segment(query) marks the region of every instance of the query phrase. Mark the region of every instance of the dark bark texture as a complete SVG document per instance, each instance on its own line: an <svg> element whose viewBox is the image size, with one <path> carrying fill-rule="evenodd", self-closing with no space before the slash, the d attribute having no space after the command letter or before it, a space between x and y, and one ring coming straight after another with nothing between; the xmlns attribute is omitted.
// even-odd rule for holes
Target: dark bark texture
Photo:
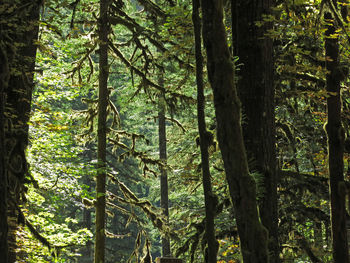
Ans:
<svg viewBox="0 0 350 263"><path fill-rule="evenodd" d="M205 222L205 233L207 244L207 250L205 256L205 262L212 263L217 263L217 256L218 244L215 235L215 227L214 223L216 206L216 200L212 190L210 171L209 167L208 136L208 132L206 128L205 115L205 102L203 78L203 61L201 43L201 22L199 14L199 0L193 0L193 9L192 18L194 27L195 45L196 69L197 99L197 115L199 135L200 140L201 160L202 178L205 202L205 211L206 215Z"/></svg>
<svg viewBox="0 0 350 263"><path fill-rule="evenodd" d="M267 31L272 28L272 23L266 23L262 26L257 27L256 22L263 20L263 15L269 14L271 8L274 4L274 0L237 0L232 2L232 14L234 55L239 57L240 70L237 85L238 94L242 104L242 111L244 120L242 125L244 141L247 151L247 155L249 162L249 168L251 173L256 173L260 183L259 188L262 192L259 196L259 210L262 223L267 229L269 233L269 246L270 262L279 262L278 225L277 200L276 157L275 146L275 129L274 106L274 73L273 40L266 36Z"/></svg>
<svg viewBox="0 0 350 263"><path fill-rule="evenodd" d="M107 116L108 94L108 89L107 87L109 71L108 60L108 33L109 29L108 20L108 6L109 0L100 0L99 34L99 38L100 42L99 47L99 72L98 119L97 143L98 145L97 153L98 161L97 167L96 190L97 197L96 198L96 214L95 223L96 227L95 234L95 252L94 263L105 263L105 222L106 218L105 214L106 204L106 150L107 143L106 141L107 135L107 129L106 124Z"/></svg>
<svg viewBox="0 0 350 263"><path fill-rule="evenodd" d="M6 101L5 92L8 88L8 83L10 75L9 66L9 62L7 57L7 53L6 46L1 38L0 53L0 61L1 65L0 70L0 253L5 263L7 263L8 259L8 241L7 237L8 233L7 214L8 203L7 200L7 177L5 165L5 156L6 152L5 145L5 121L6 119L4 114ZM4 35L3 30L0 29L0 37ZM3 19L1 15L1 19Z"/></svg>
<svg viewBox="0 0 350 263"><path fill-rule="evenodd" d="M36 48L35 41L38 37L40 1L18 0L13 1L6 0L1 3L2 14L0 14L1 24L0 46L1 50L1 111L2 125L0 134L1 138L1 183L0 225L1 238L0 245L2 262L14 262L21 259L16 257L16 233L18 225L18 206L25 200L24 196L25 190L24 184L28 177L28 165L26 160L25 151L28 144L28 124L31 107L32 92L34 87L34 71L36 52ZM7 217L8 230L7 237L6 233L6 219ZM8 241L8 252L4 251L7 243ZM7 238L7 242L3 239Z"/></svg>
<svg viewBox="0 0 350 263"><path fill-rule="evenodd" d="M325 130L327 134L328 144L328 158L330 185L331 215L332 242L333 250L333 261L336 263L345 263L349 262L346 221L346 206L345 202L346 190L346 186L344 180L344 167L343 158L345 133L341 121L341 105L340 82L341 76L339 66L339 47L338 38L335 34L336 30L333 17L331 13L326 12L324 16L327 25L325 37L326 68L328 72L326 78L326 89L329 94L327 97L327 122L325 125Z"/></svg>
<svg viewBox="0 0 350 263"><path fill-rule="evenodd" d="M224 163L225 171L231 197L235 210L236 221L241 244L241 252L245 263L260 263L269 262L267 243L268 243L267 230L261 224L257 209L256 192L256 188L254 180L249 173L245 148L243 141L242 131L240 123L241 119L241 106L237 94L234 81L234 69L230 52L227 43L227 38L223 21L223 2L215 0L202 0L203 24L203 35L204 43L207 53L207 67L209 80L213 91L216 117L217 121L217 135L222 156Z"/></svg>
<svg viewBox="0 0 350 263"><path fill-rule="evenodd" d="M161 174L160 178L161 200L161 206L164 216L168 219L169 215L169 211L168 188L168 177L166 168L167 158L167 154L166 131L165 110L166 108L164 94L161 94L159 100L159 107L158 118L159 124L158 128L159 138L159 156L161 161L163 162L164 166L160 167ZM162 239L162 255L163 257L172 255L171 254L169 237L164 236ZM163 76L161 76L160 86L163 86Z"/></svg>

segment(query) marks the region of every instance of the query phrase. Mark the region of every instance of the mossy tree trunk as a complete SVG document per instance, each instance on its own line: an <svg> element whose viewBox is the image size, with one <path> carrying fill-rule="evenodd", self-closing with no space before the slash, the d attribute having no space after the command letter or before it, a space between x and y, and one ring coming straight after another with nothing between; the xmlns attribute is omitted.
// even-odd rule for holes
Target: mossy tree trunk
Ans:
<svg viewBox="0 0 350 263"><path fill-rule="evenodd" d="M331 13L327 12L324 15L326 24L325 41L326 67L328 72L326 76L326 89L328 93L327 100L327 122L325 125L325 130L327 134L328 144L328 158L330 185L331 217L332 242L333 252L333 261L336 263L345 263L349 262L346 221L346 206L345 202L346 190L346 186L344 180L344 166L343 159L345 132L341 120L341 105L340 80L342 76L339 64L339 44L334 19Z"/></svg>
<svg viewBox="0 0 350 263"><path fill-rule="evenodd" d="M96 228L95 237L95 248L94 263L105 263L105 226L106 216L105 212L106 208L106 163L106 148L107 144L106 140L107 134L107 129L106 125L107 119L108 91L107 85L109 72L108 57L108 32L109 28L108 21L108 6L109 0L100 0L100 15L98 23L99 27L99 76L98 99L98 113L97 150L98 163L97 164L96 193L96 207L95 230Z"/></svg>
<svg viewBox="0 0 350 263"><path fill-rule="evenodd" d="M271 262L279 262L278 223L277 200L276 158L275 143L274 93L274 77L273 40L266 36L268 30L272 28L272 23L265 23L261 26L256 25L256 21L263 21L263 16L270 13L275 1L271 0L254 0L250 1L242 0L232 1L232 14L234 55L239 57L239 64L242 64L238 73L239 75L237 86L239 97L242 103L242 110L245 120L242 125L244 141L247 151L248 160L252 160L249 164L250 172L257 173L260 193L259 196L259 210L262 223L267 229L269 233L269 250Z"/></svg>
<svg viewBox="0 0 350 263"><path fill-rule="evenodd" d="M19 0L6 0L1 3L2 12L0 18L2 20L1 35L1 82L2 90L1 95L3 111L1 114L2 118L1 139L2 156L1 175L3 181L0 187L7 187L1 190L2 199L5 198L1 204L1 227L6 227L6 223L2 221L7 219L8 229L7 237L1 228L2 234L1 239L7 238L7 241L1 241L1 249L5 249L6 243L8 243L8 252L0 255L2 262L14 262L22 260L16 256L18 251L16 237L16 233L18 229L18 209L22 202L25 191L24 183L28 174L28 168L25 151L28 145L28 125L31 107L32 93L34 86L34 70L37 46L35 44L38 35L39 23L39 13L41 1ZM3 211L6 205L7 212Z"/></svg>
<svg viewBox="0 0 350 263"><path fill-rule="evenodd" d="M213 91L216 117L217 121L217 135L225 169L226 176L229 187L230 195L235 211L236 221L240 240L242 256L245 263L260 263L269 262L267 242L268 244L267 230L262 225L258 214L256 196L256 188L254 180L249 173L245 148L243 141L242 131L240 123L241 119L241 106L238 98L234 80L234 69L230 52L227 43L227 38L223 21L223 2L215 0L201 0L203 16L203 35L204 43L207 53L207 63L208 77Z"/></svg>
<svg viewBox="0 0 350 263"><path fill-rule="evenodd" d="M201 42L201 22L199 14L199 10L200 0L192 0L193 6L192 20L194 27L195 47L196 69L197 99L197 116L201 157L201 162L202 178L205 202L205 233L207 244L207 251L205 255L205 262L210 263L217 263L217 254L218 244L215 235L215 227L214 223L216 206L215 197L213 193L209 166L208 139L208 132L206 128L205 115L205 102L203 78L203 62Z"/></svg>

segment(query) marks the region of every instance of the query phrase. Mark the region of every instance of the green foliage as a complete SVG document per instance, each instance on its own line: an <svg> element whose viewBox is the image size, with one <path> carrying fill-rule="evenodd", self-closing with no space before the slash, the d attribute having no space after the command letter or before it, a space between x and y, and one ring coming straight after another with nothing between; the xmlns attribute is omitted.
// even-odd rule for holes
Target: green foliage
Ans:
<svg viewBox="0 0 350 263"><path fill-rule="evenodd" d="M195 103L194 55L190 4L186 0L172 8L159 2L160 12L156 7L142 6L137 1L114 1L111 8L112 24L110 56L108 170L110 174L107 187L108 214L106 230L108 262L135 262L151 251L154 257L160 255L160 235L173 235L172 249L188 262L203 262L204 238L204 209L200 167L200 153L195 141L198 136ZM36 61L36 87L33 98L30 125L30 146L27 152L34 184L28 184L27 203L23 208L26 219L57 249L43 247L27 227L18 236L19 244L25 251L29 262L90 262L93 212L95 167L97 96L97 50L98 42L96 31L97 1L82 0L74 7L71 1L46 0L40 24L40 36ZM329 236L329 209L327 181L326 138L322 128L326 115L325 100L335 95L325 92L326 59L323 53L323 31L320 17L323 7L321 1L284 1L274 9L274 14L257 23L258 27L271 22L275 28L268 34L275 39L276 63L276 117L278 168L281 172L279 187L279 222L282 259L297 262L309 260L301 239L310 244L311 250L324 262L331 262ZM214 191L218 197L218 211L216 219L216 233L220 242L219 262L233 262L240 257L234 216L229 201L222 160L219 150L211 146L210 151L211 172ZM166 166L169 176L170 220L164 231L158 231L164 221L156 207L160 200L159 169L157 129L157 104L159 96L164 96L167 110L168 161ZM216 124L211 90L205 89L207 126L215 133ZM348 132L349 102L348 77L344 76L344 88L342 92L344 123ZM343 52L340 60L344 68L348 67L349 45L343 31L339 31ZM259 197L269 194L261 183L261 174L254 174L257 182ZM159 84L160 71L164 76L164 83ZM84 207L83 198L90 204ZM349 161L348 152L344 159ZM123 8L116 7L123 2ZM240 63L236 56L235 63Z"/></svg>

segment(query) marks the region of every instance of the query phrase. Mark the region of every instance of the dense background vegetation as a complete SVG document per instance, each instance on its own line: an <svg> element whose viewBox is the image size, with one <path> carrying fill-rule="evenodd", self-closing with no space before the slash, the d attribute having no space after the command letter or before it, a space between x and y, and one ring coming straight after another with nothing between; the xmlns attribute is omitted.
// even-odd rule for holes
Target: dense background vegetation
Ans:
<svg viewBox="0 0 350 263"><path fill-rule="evenodd" d="M93 262L96 231L96 208L101 206L99 199L105 199L102 233L106 240L103 250L106 262L147 262L168 253L164 248L169 239L171 254L188 262L242 262L242 254L246 262L257 262L244 255L251 247L249 240L262 242L271 262L349 262L335 259L341 254L348 255L345 219L349 220L350 133L349 52L349 37L348 2L327 0L241 1L199 1L178 0L158 1L141 0L123 1L71 0L21 1L17 0L0 3L0 23L1 95L1 199L0 212L9 220L0 220L1 237L0 249L8 250L10 262ZM233 157L242 168L246 162L256 186L233 176L231 183L240 180L240 191L230 184L229 169L225 155L225 144L239 150L239 138L225 138L225 125L237 124L238 129L241 122L246 150ZM242 118L235 123L234 115L220 115L220 102L216 87L227 86L226 80L242 102ZM106 160L100 163L101 123L101 73L108 72L105 101ZM253 223L259 236L252 237L241 231L243 214L255 218L250 206L261 209L259 223ZM220 36L221 19L215 20L210 10L223 10L224 41L209 39ZM96 178L102 178L104 173L106 177L106 191L96 193ZM197 117L203 109L206 128L198 131ZM339 217L339 237L331 227L331 213L333 221ZM164 199L164 177L168 183L168 205ZM329 190L329 181L337 199L344 203L334 203ZM104 48L108 55L107 65L100 65ZM20 105L27 105L31 107L29 119ZM208 171L204 172L206 152L209 158ZM332 137L331 124L335 125L337 140ZM338 123L332 105L339 109ZM269 240L263 240L267 228L270 233ZM107 10L105 24L101 10ZM200 71L201 59L207 67ZM224 43L227 49L214 49ZM169 210L169 219L163 210L166 206ZM198 92L202 81L203 97ZM210 240L210 225L214 231ZM104 31L108 40L102 41ZM260 220L266 228L259 228ZM218 71L225 77L217 78ZM246 194L247 200L240 200Z"/></svg>

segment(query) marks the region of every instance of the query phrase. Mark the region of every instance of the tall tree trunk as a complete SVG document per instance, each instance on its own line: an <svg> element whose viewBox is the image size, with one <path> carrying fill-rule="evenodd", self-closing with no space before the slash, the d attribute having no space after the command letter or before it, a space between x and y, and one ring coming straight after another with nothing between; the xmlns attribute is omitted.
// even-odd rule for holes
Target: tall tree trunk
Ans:
<svg viewBox="0 0 350 263"><path fill-rule="evenodd" d="M8 82L10 75L8 58L7 57L6 45L0 43L0 60L2 64L0 68L0 254L4 263L8 263L8 241L7 237L8 233L7 214L7 209L8 205L7 198L7 176L5 166L5 156L6 152L5 145L5 115L4 115L6 99L5 92L8 88ZM4 34L1 29L0 36ZM2 16L0 19L3 19Z"/></svg>
<svg viewBox="0 0 350 263"><path fill-rule="evenodd" d="M28 142L28 132L29 128L28 124L31 107L32 91L34 87L34 72L36 53L36 48L35 41L38 37L40 1L24 0L5 0L2 7L1 19L9 22L5 25L2 25L1 40L2 56L6 56L7 63L2 59L2 70L9 70L10 75L5 74L2 85L3 92L1 93L2 99L5 105L1 103L1 107L4 107L2 136L4 140L2 145L5 152L3 156L5 165L2 169L2 173L3 179L7 181L2 183L2 187L8 187L0 194L4 195L7 190L7 217L8 231L7 236L8 248L7 258L7 262L13 262L17 261L16 256L17 251L16 236L18 225L18 207L23 201L23 196L25 192L24 182L27 175L28 169L25 152ZM2 217L1 221L7 218ZM5 226L4 221L1 226Z"/></svg>
<svg viewBox="0 0 350 263"><path fill-rule="evenodd" d="M108 90L107 85L109 72L108 57L108 6L109 0L100 0L99 36L99 85L98 92L99 90L98 101L98 130L97 134L98 154L97 174L96 183L96 219L95 226L96 224L95 243L95 252L94 263L105 263L105 231L106 189L106 144L107 130L106 125L108 98Z"/></svg>
<svg viewBox="0 0 350 263"><path fill-rule="evenodd" d="M272 39L266 36L267 30L272 28L272 23L266 23L262 26L258 27L255 22L263 20L263 15L270 13L270 9L274 4L274 0L253 0L251 1L241 0L232 1L232 17L235 28L231 31L235 33L233 38L234 44L234 55L239 56L239 63L244 64L240 67L237 88L239 96L242 103L242 109L245 120L242 125L243 131L244 141L247 151L248 160L252 160L249 168L251 172L256 172L263 192L260 196L259 205L259 210L262 223L267 229L269 233L269 246L270 262L279 262L278 225L277 198L276 160L275 141L274 95L274 73L273 44Z"/></svg>
<svg viewBox="0 0 350 263"><path fill-rule="evenodd" d="M166 121L165 116L166 112L166 108L165 93L161 93L159 96L158 105L158 126L159 148L159 159L163 162L164 166L160 166L160 170L161 174L160 179L160 190L161 194L160 199L161 207L164 215L169 221L169 194L168 179L168 175L166 167L167 163L167 156ZM171 257L171 249L170 240L169 236L162 236L162 257ZM164 72L163 62L159 62L162 64L159 68L159 78L158 82L159 86L164 87L164 78L165 70ZM159 26L167 22L163 19L160 19L160 22L156 16L154 22L154 27L155 31L159 32ZM160 1L156 1L157 4L160 4ZM161 51L159 48L158 50L160 53Z"/></svg>
<svg viewBox="0 0 350 263"><path fill-rule="evenodd" d="M327 25L326 27L325 38L326 68L328 72L326 76L326 89L329 94L327 98L327 122L325 125L328 141L328 159L330 183L331 217L332 240L333 250L333 259L335 263L345 263L349 262L348 244L347 240L346 221L346 208L345 204L346 186L344 180L344 167L343 158L345 133L341 121L341 105L340 84L341 72L339 66L339 46L334 19L331 13L327 12L323 15Z"/></svg>
<svg viewBox="0 0 350 263"><path fill-rule="evenodd" d="M159 98L158 126L159 142L159 155L160 159L164 165L160 167L161 174L160 179L161 203L161 207L164 215L168 221L169 213L168 187L168 176L166 168L167 158L167 152L166 131L165 110L166 108L164 94L161 94ZM162 257L170 256L171 254L170 243L170 239L166 236L162 236ZM163 87L163 73L162 71L159 83Z"/></svg>
<svg viewBox="0 0 350 263"><path fill-rule="evenodd" d="M203 24L203 35L204 43L207 53L207 61L208 77L213 91L216 117L217 121L217 135L225 169L226 177L228 182L231 200L234 206L237 226L240 239L242 256L245 263L260 263L269 262L267 244L268 242L267 231L262 225L258 214L256 196L256 188L254 180L249 173L245 148L243 141L241 125L240 102L237 96L236 88L234 82L234 70L231 55L227 43L227 38L223 21L223 5L222 1L212 0L202 0Z"/></svg>
<svg viewBox="0 0 350 263"><path fill-rule="evenodd" d="M201 160L202 177L205 203L205 211L206 215L205 222L205 234L208 247L206 255L206 262L211 263L217 263L217 252L218 246L215 234L215 227L214 223L216 206L215 199L212 189L209 165L208 140L207 136L208 132L206 128L205 115L205 103L203 77L203 61L201 43L201 23L199 13L199 7L200 3L199 0L192 0L193 6L192 17L194 28L195 46L196 68L197 98L197 115L199 135L200 140Z"/></svg>

